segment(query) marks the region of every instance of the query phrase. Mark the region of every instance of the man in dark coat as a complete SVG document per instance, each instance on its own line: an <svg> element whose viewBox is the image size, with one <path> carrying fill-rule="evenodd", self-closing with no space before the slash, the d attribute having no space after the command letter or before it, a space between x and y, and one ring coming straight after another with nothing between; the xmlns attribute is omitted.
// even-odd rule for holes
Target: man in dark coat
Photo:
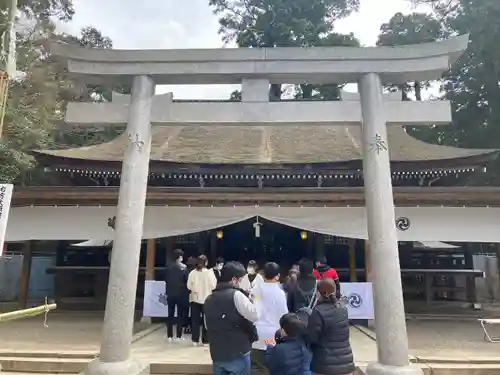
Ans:
<svg viewBox="0 0 500 375"><path fill-rule="evenodd" d="M187 270L186 265L182 263L183 259L183 250L177 249L173 251L174 262L168 265L166 269L166 275L165 279L168 310L167 327L167 335L168 341L178 340L182 340L182 330L188 301L187 278ZM175 319L176 321L176 338L173 337L173 327ZM177 311L177 319L174 318Z"/></svg>
<svg viewBox="0 0 500 375"><path fill-rule="evenodd" d="M206 299L204 305L205 322L208 333L208 338L213 367L213 375L249 375L251 367L250 354L252 343L258 339L254 323L258 318L257 308L248 297L238 286L246 272L244 266L238 262L228 262L222 269L220 278L216 288Z"/></svg>

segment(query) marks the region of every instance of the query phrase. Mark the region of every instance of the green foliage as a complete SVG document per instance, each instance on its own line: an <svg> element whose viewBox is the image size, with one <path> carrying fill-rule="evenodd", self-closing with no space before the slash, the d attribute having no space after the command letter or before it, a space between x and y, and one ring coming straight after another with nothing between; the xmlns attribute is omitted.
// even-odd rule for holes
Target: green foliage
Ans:
<svg viewBox="0 0 500 375"><path fill-rule="evenodd" d="M18 0L18 8L27 16L32 19L43 21L48 21L52 18L56 18L63 21L67 21L71 20L74 14L73 0ZM0 9L5 9L10 4L11 0L0 0Z"/></svg>
<svg viewBox="0 0 500 375"><path fill-rule="evenodd" d="M359 6L359 0L208 0L215 14L219 16L220 32L225 42L235 41L239 47L277 47L298 46L302 47L319 46L360 46L352 34L344 35L333 32L334 21L344 17L357 10ZM305 84L296 86L295 93L295 98L299 100L338 100L340 91L340 85L312 85ZM281 85L273 84L270 88L270 100L280 100L282 93ZM241 92L233 92L230 100L236 101L241 100Z"/></svg>
<svg viewBox="0 0 500 375"><path fill-rule="evenodd" d="M444 39L447 35L447 32L440 21L431 14L421 13L414 13L407 15L400 13L396 13L388 22L381 25L380 32L377 43L378 46L395 46L416 44L433 42ZM429 87L429 82L412 82L411 84L399 85L388 85L387 88L391 91L400 90L402 94L402 100L409 100L412 90L417 101L422 101L422 90Z"/></svg>
<svg viewBox="0 0 500 375"><path fill-rule="evenodd" d="M316 85L306 84L297 85L295 98L299 100L310 100L333 101L340 100L340 92L343 85L335 84ZM355 38L353 34L345 34L331 33L326 36L320 38L315 45L319 47L324 46L360 47L359 41Z"/></svg>
<svg viewBox="0 0 500 375"><path fill-rule="evenodd" d="M17 46L18 56L18 70L24 73L22 79L11 80L5 118L0 146L0 182L11 182L15 180L24 172L31 169L34 165L34 160L29 152L34 149L50 146L51 142L51 132L55 123L59 118L60 107L57 100L59 83L57 77L51 66L43 62L43 42L53 31L50 25L40 23L24 34L18 35Z"/></svg>
<svg viewBox="0 0 500 375"><path fill-rule="evenodd" d="M317 45L319 38L332 32L334 21L348 15L359 7L359 0L209 0L209 4L213 9L214 13L219 16L220 30L225 42L235 41L241 47L307 46Z"/></svg>
<svg viewBox="0 0 500 375"><path fill-rule="evenodd" d="M38 149L75 147L112 139L117 133L107 129L77 129L62 127L67 101L80 101L103 100L110 93L110 89L99 87L86 87L68 77L63 62L52 56L46 48L49 40L58 40L88 47L110 48L112 44L109 38L102 36L100 32L92 28L84 28L80 37L65 35L55 35L53 23L47 22L36 22L32 28L25 30L17 35L17 51L18 55L17 68L22 74L21 79L11 80L2 137L0 144L0 181L9 182L26 183L36 177L39 171L33 170L35 163L32 151Z"/></svg>
<svg viewBox="0 0 500 375"><path fill-rule="evenodd" d="M426 140L441 144L471 148L487 148L500 149L500 50L497 45L500 38L500 0L414 0L413 3L433 5L436 16L444 30L451 35L470 34L470 40L467 50L444 76L442 82L443 98L451 101L453 114L453 123L449 126L441 126L429 129L423 135ZM475 178L471 183L480 184L493 184L500 185L500 161L497 159L488 166L488 173Z"/></svg>

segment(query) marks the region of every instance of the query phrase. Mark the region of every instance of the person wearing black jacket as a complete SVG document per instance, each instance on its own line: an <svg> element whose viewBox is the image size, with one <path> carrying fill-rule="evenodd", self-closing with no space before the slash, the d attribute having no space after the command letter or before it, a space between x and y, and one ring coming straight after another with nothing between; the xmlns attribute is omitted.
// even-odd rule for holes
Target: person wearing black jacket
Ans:
<svg viewBox="0 0 500 375"><path fill-rule="evenodd" d="M213 375L250 375L251 364L250 355L252 343L258 340L257 332L254 324L258 319L257 307L250 300L248 294L239 288L239 284L247 272L240 262L228 262L222 269L220 278L216 288L205 300L204 307L205 324L207 329L210 352L213 364Z"/></svg>
<svg viewBox="0 0 500 375"><path fill-rule="evenodd" d="M217 280L219 280L221 275L221 271L224 265L224 259L220 257L219 256L216 260L214 267L212 269Z"/></svg>
<svg viewBox="0 0 500 375"><path fill-rule="evenodd" d="M297 312L299 309L310 306L316 295L316 287L317 281L313 271L313 264L311 260L304 259L299 262L299 272L297 280L287 293L287 303L290 312Z"/></svg>
<svg viewBox="0 0 500 375"><path fill-rule="evenodd" d="M165 279L168 310L167 327L167 337L168 341L173 341L173 327L175 319L175 313L177 309L176 335L176 340L181 340L182 336L183 324L185 320L186 307L188 302L187 278L188 274L186 265L182 263L183 257L183 250L177 249L173 251L174 258L174 262L167 266Z"/></svg>
<svg viewBox="0 0 500 375"><path fill-rule="evenodd" d="M354 360L349 338L349 325L348 312L346 307L340 304L336 296L336 288L334 280L327 278L319 281L317 294L318 302L309 316L305 337L306 342L311 349L312 353L311 370L313 374L320 375L345 375L352 374L355 370Z"/></svg>

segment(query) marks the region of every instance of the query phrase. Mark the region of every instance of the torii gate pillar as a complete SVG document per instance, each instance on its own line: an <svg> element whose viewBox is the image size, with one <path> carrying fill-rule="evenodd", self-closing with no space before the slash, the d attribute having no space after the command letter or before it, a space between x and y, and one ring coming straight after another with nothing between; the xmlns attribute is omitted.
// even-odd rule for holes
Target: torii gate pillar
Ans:
<svg viewBox="0 0 500 375"><path fill-rule="evenodd" d="M101 348L99 357L90 363L84 373L90 375L144 375L149 374L149 364L143 364L132 360L130 355L135 311L137 282L148 178L151 142L151 111L155 85L153 80L147 76L138 76L133 79L127 126L126 130L129 141L124 153L117 211L115 235L113 244L106 307L102 335Z"/></svg>
<svg viewBox="0 0 500 375"><path fill-rule="evenodd" d="M398 243L395 222L395 216L386 125L383 103L382 84L379 75L373 73L369 73L360 78L358 85L360 93L362 117L363 171L368 233L370 248L371 265L374 277L373 287L375 318L375 325L378 353L378 362L369 364L367 368L367 375L422 375L422 370L417 367L409 367L409 355L398 248Z"/></svg>

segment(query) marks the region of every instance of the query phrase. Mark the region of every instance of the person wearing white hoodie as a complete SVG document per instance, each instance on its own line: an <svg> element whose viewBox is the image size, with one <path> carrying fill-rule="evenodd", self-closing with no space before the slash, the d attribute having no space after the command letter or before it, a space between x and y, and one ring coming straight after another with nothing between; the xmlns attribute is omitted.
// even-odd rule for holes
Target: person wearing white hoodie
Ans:
<svg viewBox="0 0 500 375"><path fill-rule="evenodd" d="M196 268L189 273L187 283L187 287L190 292L191 313L192 325L192 341L195 346L199 344L200 338L200 328L201 330L201 338L203 345L208 343L207 331L204 322L204 303L206 299L212 292L215 288L217 284L217 280L213 271L206 268L208 261L206 256L200 255L197 260Z"/></svg>
<svg viewBox="0 0 500 375"><path fill-rule="evenodd" d="M276 333L280 328L280 320L282 316L288 313L288 309L286 296L280 284L280 269L279 265L273 262L267 262L264 267L264 277L263 282L256 284L252 290L251 293L258 312L258 319L255 324L258 334L259 340L253 343L251 355L251 371L252 375L269 375L266 365L266 355L267 343L273 341Z"/></svg>

